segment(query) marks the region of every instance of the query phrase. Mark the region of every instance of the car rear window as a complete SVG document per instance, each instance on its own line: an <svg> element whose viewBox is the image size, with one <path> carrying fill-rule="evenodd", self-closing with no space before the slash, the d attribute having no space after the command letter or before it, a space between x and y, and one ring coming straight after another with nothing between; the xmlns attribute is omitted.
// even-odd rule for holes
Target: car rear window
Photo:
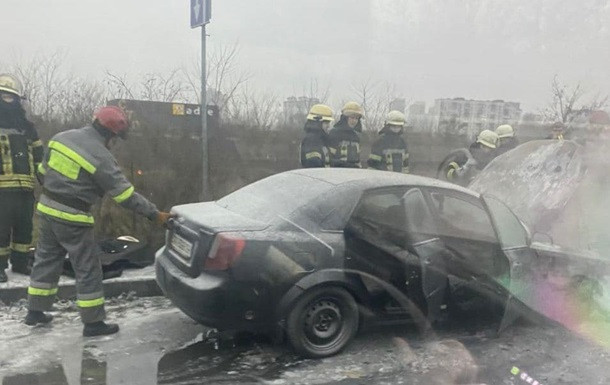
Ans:
<svg viewBox="0 0 610 385"><path fill-rule="evenodd" d="M250 218L268 222L280 215L285 217L317 196L330 190L335 186L320 180L297 174L284 173L272 176L246 186L220 199L217 204L229 210Z"/></svg>

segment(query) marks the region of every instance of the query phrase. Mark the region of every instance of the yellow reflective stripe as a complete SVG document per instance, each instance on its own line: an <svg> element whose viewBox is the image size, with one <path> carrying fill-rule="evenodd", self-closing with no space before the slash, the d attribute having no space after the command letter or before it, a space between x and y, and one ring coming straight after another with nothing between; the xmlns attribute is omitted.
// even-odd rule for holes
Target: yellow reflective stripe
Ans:
<svg viewBox="0 0 610 385"><path fill-rule="evenodd" d="M77 306L83 308L87 308L99 306L103 305L105 301L103 297L99 298L90 300L77 300Z"/></svg>
<svg viewBox="0 0 610 385"><path fill-rule="evenodd" d="M318 152L310 152L305 154L306 159L317 158L322 158L322 154Z"/></svg>
<svg viewBox="0 0 610 385"><path fill-rule="evenodd" d="M133 194L135 190L133 186L131 186L128 188L120 194L112 198L118 203L121 203L130 198Z"/></svg>
<svg viewBox="0 0 610 385"><path fill-rule="evenodd" d="M46 171L47 172L45 167L44 167L42 163L38 164L38 172L43 175L46 175Z"/></svg>
<svg viewBox="0 0 610 385"><path fill-rule="evenodd" d="M50 216L52 216L67 221L80 223L93 224L94 220L93 216L86 214L74 214L61 211L47 206L39 202L37 205L38 212L39 211Z"/></svg>
<svg viewBox="0 0 610 385"><path fill-rule="evenodd" d="M0 247L0 256L5 256L10 255L11 251L10 247Z"/></svg>
<svg viewBox="0 0 610 385"><path fill-rule="evenodd" d="M29 295L42 296L49 296L57 294L58 290L58 288L47 289L43 289L35 288L30 286L29 288L28 286L28 293Z"/></svg>
<svg viewBox="0 0 610 385"><path fill-rule="evenodd" d="M330 153L334 155L335 153L336 155L337 150L336 148L330 147L329 149Z"/></svg>
<svg viewBox="0 0 610 385"><path fill-rule="evenodd" d="M11 175L0 175L0 188L14 188L12 187L21 188L28 188L30 189L34 187L34 180L33 176L29 175L21 174L13 174Z"/></svg>
<svg viewBox="0 0 610 385"><path fill-rule="evenodd" d="M37 140L33 142L32 142L31 146L34 147L38 147L43 146L43 144L41 140Z"/></svg>
<svg viewBox="0 0 610 385"><path fill-rule="evenodd" d="M382 160L382 156L380 156L375 154L371 154L370 153L369 158L373 160L380 161Z"/></svg>
<svg viewBox="0 0 610 385"><path fill-rule="evenodd" d="M55 150L51 150L48 162L48 166L62 175L70 179L77 180L81 167L78 163L74 161L69 157L60 152Z"/></svg>
<svg viewBox="0 0 610 385"><path fill-rule="evenodd" d="M447 180L453 180L454 175L453 175L456 170L455 168L452 168L448 171L447 176Z"/></svg>
<svg viewBox="0 0 610 385"><path fill-rule="evenodd" d="M25 253L29 252L31 245L31 244L12 243L11 246L11 247L13 250L18 252Z"/></svg>
<svg viewBox="0 0 610 385"><path fill-rule="evenodd" d="M49 141L49 148L53 149L59 152L68 157L79 165L88 172L92 174L96 172L96 167L80 155L63 144L55 141Z"/></svg>

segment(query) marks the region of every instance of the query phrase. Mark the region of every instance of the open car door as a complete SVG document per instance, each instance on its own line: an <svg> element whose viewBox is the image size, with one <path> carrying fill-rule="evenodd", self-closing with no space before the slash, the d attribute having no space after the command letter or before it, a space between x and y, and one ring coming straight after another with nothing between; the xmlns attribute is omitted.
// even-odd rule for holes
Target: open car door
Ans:
<svg viewBox="0 0 610 385"><path fill-rule="evenodd" d="M539 262L536 252L529 247L530 237L527 229L517 217L503 202L489 195L483 195L482 199L487 207L489 212L503 252L509 261L509 270L508 275L496 277L496 281L509 292L502 321L499 330L500 332L510 324L523 313L522 304L528 308L545 315L544 297L540 297L540 285L543 280L542 271L538 268Z"/></svg>

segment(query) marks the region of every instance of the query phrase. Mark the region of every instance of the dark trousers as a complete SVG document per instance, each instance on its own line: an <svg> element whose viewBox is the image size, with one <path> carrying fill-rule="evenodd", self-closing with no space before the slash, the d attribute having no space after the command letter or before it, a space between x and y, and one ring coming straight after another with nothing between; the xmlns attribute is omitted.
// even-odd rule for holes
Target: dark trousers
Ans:
<svg viewBox="0 0 610 385"><path fill-rule="evenodd" d="M32 241L34 198L33 192L28 190L8 189L0 189L0 269L7 269L9 257L13 267L25 267L28 262L29 251Z"/></svg>

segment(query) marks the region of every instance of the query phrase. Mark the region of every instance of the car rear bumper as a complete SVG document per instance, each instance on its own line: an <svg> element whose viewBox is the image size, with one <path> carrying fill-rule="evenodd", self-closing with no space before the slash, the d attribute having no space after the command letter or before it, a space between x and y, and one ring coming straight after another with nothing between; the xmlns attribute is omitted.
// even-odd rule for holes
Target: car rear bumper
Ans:
<svg viewBox="0 0 610 385"><path fill-rule="evenodd" d="M155 265L157 282L166 297L183 312L201 324L221 330L262 331L271 330L270 310L265 306L259 291L247 286L238 284L225 277L203 273L196 277L191 277L175 266L165 253L165 246L157 252Z"/></svg>

